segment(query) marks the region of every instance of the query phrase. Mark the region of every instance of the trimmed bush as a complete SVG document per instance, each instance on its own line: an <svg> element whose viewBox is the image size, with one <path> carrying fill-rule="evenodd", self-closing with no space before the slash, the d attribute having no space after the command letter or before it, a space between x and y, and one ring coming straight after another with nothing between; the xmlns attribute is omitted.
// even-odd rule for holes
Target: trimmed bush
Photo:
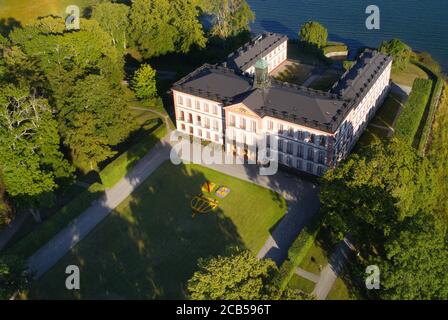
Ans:
<svg viewBox="0 0 448 320"><path fill-rule="evenodd" d="M395 128L395 134L411 145L412 145L420 124L430 97L432 88L432 80L428 80L417 78L414 82L411 93L397 121Z"/></svg>
<svg viewBox="0 0 448 320"><path fill-rule="evenodd" d="M96 200L103 194L104 188L100 183L94 183L87 189L58 211L45 220L32 232L19 241L18 243L11 248L7 250L7 254L28 258L30 256L50 240L73 220L83 212L90 207L93 201Z"/></svg>
<svg viewBox="0 0 448 320"><path fill-rule="evenodd" d="M128 173L139 160L148 153L151 148L162 138L166 135L166 127L159 119L159 125L151 134L151 135L131 147L104 168L99 174L103 185L107 188L113 187L116 183L126 176Z"/></svg>
<svg viewBox="0 0 448 320"><path fill-rule="evenodd" d="M319 214L306 226L305 226L298 236L294 241L288 251L288 256L279 269L279 272L275 280L274 280L277 284L282 290L286 288L289 282L295 273L296 269L307 255L315 240L320 229L322 222L320 214Z"/></svg>
<svg viewBox="0 0 448 320"><path fill-rule="evenodd" d="M440 99L443 87L444 82L441 77L437 77L437 80L433 90L428 112L427 116L422 132L419 143L418 150L421 155L424 155L425 151L429 138L431 132L432 124L434 120L436 112Z"/></svg>

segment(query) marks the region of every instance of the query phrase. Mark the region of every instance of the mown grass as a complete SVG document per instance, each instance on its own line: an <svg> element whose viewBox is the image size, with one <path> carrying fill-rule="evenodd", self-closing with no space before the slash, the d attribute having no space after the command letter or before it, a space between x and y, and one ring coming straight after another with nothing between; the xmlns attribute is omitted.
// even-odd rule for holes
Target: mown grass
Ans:
<svg viewBox="0 0 448 320"><path fill-rule="evenodd" d="M63 258L57 265L36 282L27 296L31 298L56 298L60 299L81 298L126 298L143 299L186 298L186 283L197 269L197 259L222 254L228 246L246 247L256 254L268 237L271 229L279 222L286 210L286 203L283 197L269 190L197 165L184 165L176 166L167 161L156 171L131 195L89 235ZM218 209L214 212L193 217L190 204L193 197L202 193L201 186L207 180L230 188L230 193L225 199L220 199ZM79 265L81 273L81 291L68 291L65 287L65 267L71 264Z"/></svg>

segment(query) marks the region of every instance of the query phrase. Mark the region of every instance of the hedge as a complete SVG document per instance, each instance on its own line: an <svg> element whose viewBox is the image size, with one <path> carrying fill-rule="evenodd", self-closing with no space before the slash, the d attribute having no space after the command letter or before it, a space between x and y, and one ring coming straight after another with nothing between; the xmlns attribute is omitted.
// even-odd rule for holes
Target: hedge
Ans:
<svg viewBox="0 0 448 320"><path fill-rule="evenodd" d="M9 249L7 249L6 253L26 258L30 256L55 236L60 231L83 212L90 207L93 201L98 199L103 194L104 188L100 183L94 183L87 189L58 211L42 222L36 229L19 241L19 242Z"/></svg>
<svg viewBox="0 0 448 320"><path fill-rule="evenodd" d="M307 255L314 242L319 231L322 223L321 215L319 214L306 226L305 226L298 236L294 241L289 249L287 258L279 268L279 272L275 280L275 281L279 286L282 290L286 288L291 279L295 273L296 269Z"/></svg>
<svg viewBox="0 0 448 320"><path fill-rule="evenodd" d="M424 155L426 147L431 131L432 126L440 99L443 87L444 81L441 77L437 77L437 80L433 90L428 112L427 116L421 135L419 143L418 150L421 155Z"/></svg>
<svg viewBox="0 0 448 320"><path fill-rule="evenodd" d="M136 144L135 144L109 164L99 173L103 185L107 188L113 187L116 183L126 176L130 170L142 157L146 155L149 151L159 140L165 136L167 131L161 120L159 118L159 126L147 138Z"/></svg>
<svg viewBox="0 0 448 320"><path fill-rule="evenodd" d="M397 121L395 128L395 133L410 145L412 145L429 100L432 88L432 80L429 80L417 78L414 82L411 93Z"/></svg>

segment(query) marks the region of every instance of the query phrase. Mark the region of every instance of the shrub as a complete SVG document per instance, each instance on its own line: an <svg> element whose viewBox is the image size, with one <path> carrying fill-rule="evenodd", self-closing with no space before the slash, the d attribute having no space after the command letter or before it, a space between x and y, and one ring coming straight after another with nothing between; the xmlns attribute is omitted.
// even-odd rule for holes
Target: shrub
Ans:
<svg viewBox="0 0 448 320"><path fill-rule="evenodd" d="M166 133L166 128L159 119L160 122L158 127L153 131L151 135L140 142L134 145L105 167L99 174L103 185L107 188L113 187L120 179L124 178L127 174L138 161L149 152L149 151Z"/></svg>
<svg viewBox="0 0 448 320"><path fill-rule="evenodd" d="M305 43L310 46L320 48L324 47L327 43L328 33L327 29L319 23L314 21L312 21L304 24L301 28L299 34L299 38Z"/></svg>
<svg viewBox="0 0 448 320"><path fill-rule="evenodd" d="M32 232L19 241L16 245L9 249L8 253L21 257L26 258L30 256L46 243L65 227L74 219L91 206L92 202L97 199L103 194L104 188L100 183L94 183L87 189L58 211L45 220Z"/></svg>
<svg viewBox="0 0 448 320"><path fill-rule="evenodd" d="M437 80L432 93L427 116L420 139L418 150L421 155L424 155L425 151L429 138L433 121L434 121L435 116L438 105L439 104L442 91L444 82L441 77L437 77Z"/></svg>
<svg viewBox="0 0 448 320"><path fill-rule="evenodd" d="M275 280L276 283L282 290L286 288L289 282L293 276L297 267L298 267L305 257L312 246L320 229L322 221L320 213L306 226L305 226L298 236L294 241L288 251L288 256L279 269L279 272Z"/></svg>
<svg viewBox="0 0 448 320"><path fill-rule="evenodd" d="M412 49L405 43L398 39L393 39L389 41L384 41L381 45L379 49L380 52L393 56L393 66L399 70L403 70L407 67L412 53Z"/></svg>
<svg viewBox="0 0 448 320"><path fill-rule="evenodd" d="M398 119L395 128L395 133L410 145L412 145L417 132L430 96L432 85L432 80L428 80L417 78L414 82L411 93L405 105L403 110Z"/></svg>

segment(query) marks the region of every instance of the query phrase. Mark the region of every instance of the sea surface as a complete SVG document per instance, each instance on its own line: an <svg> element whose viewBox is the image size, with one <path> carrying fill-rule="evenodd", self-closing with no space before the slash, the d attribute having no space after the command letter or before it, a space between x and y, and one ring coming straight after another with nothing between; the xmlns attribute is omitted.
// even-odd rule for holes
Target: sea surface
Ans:
<svg viewBox="0 0 448 320"><path fill-rule="evenodd" d="M364 46L378 47L381 42L393 38L399 38L406 42L416 51L428 51L442 66L445 72L448 72L448 0L333 0L246 0L256 15L256 20L252 26L252 32L269 31L286 34L291 38L298 38L298 31L303 23L312 20L319 21L329 30L329 40L345 42L350 48L352 52L356 52L357 48ZM380 30L368 30L364 24L368 16L365 12L368 5L377 5L380 9Z"/></svg>

